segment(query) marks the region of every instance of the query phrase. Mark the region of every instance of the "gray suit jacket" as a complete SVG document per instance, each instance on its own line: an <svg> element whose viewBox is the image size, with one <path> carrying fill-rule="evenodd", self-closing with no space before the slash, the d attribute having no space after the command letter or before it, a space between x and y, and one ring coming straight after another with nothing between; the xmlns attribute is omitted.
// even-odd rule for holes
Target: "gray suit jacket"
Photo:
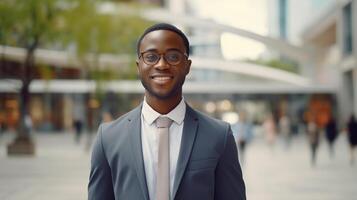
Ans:
<svg viewBox="0 0 357 200"><path fill-rule="evenodd" d="M187 105L180 151L178 159L173 192L173 200L245 200L245 185L242 176L241 168L238 159L237 151L235 142L228 124L209 117L194 110ZM141 139L141 105L127 114L112 122L103 124L99 127L98 134L93 148L91 164L90 178L88 188L88 199L93 200L149 200L142 152Z"/></svg>

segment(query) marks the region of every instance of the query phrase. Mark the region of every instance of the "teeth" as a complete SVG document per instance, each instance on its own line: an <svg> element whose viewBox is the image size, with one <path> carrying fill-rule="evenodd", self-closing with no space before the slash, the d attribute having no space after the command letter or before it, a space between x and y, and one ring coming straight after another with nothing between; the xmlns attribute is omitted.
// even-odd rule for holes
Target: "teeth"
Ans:
<svg viewBox="0 0 357 200"><path fill-rule="evenodd" d="M159 80L168 80L172 78L168 77L154 77L154 79Z"/></svg>

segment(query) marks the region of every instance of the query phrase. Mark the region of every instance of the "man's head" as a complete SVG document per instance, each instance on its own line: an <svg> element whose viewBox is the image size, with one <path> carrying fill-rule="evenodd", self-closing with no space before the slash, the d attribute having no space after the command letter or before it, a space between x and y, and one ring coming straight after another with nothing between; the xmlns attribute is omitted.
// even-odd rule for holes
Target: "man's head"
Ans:
<svg viewBox="0 0 357 200"><path fill-rule="evenodd" d="M148 28L143 34L138 41L137 50L138 58L136 62L137 64L138 73L142 83L146 90L146 96L160 99L181 98L182 94L182 87L186 76L189 72L191 64L191 60L188 59L189 47L189 43L185 35L177 28L169 24L157 24Z"/></svg>
<svg viewBox="0 0 357 200"><path fill-rule="evenodd" d="M140 50L139 50L142 39L149 33L158 30L166 30L174 32L178 34L182 39L185 45L186 49L186 54L189 55L189 51L190 51L188 38L186 36L181 30L174 26L170 24L164 23L158 23L147 28L144 32L140 37L137 42L136 51L138 56L139 56Z"/></svg>

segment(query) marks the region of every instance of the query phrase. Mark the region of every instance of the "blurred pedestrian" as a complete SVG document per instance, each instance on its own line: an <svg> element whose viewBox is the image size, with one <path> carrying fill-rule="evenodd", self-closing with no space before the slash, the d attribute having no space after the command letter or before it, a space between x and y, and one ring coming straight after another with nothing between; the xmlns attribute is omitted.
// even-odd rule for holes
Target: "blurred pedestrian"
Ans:
<svg viewBox="0 0 357 200"><path fill-rule="evenodd" d="M337 127L336 125L336 121L333 116L331 116L325 128L325 135L329 145L329 149L330 157L333 157L334 155L334 141L336 140L338 133Z"/></svg>
<svg viewBox="0 0 357 200"><path fill-rule="evenodd" d="M245 153L246 147L249 143L251 140L253 136L252 129L252 125L246 118L245 114L243 113L242 112L240 116L238 122L232 126L233 132L236 132L237 134L237 138L236 136L237 143L239 150L240 160L243 165L244 163L245 157Z"/></svg>
<svg viewBox="0 0 357 200"><path fill-rule="evenodd" d="M114 119L113 118L110 112L106 111L102 113L102 123L109 122L110 122Z"/></svg>
<svg viewBox="0 0 357 200"><path fill-rule="evenodd" d="M25 112L24 124L25 122L25 127L27 130L26 132L30 135L32 133L33 129L33 122L30 114L26 113Z"/></svg>
<svg viewBox="0 0 357 200"><path fill-rule="evenodd" d="M350 156L351 154L350 161L351 165L354 164L355 161L354 154L355 147L357 146L357 123L355 118L354 115L351 115L350 120L348 122L347 129L348 133L348 137L350 146Z"/></svg>
<svg viewBox="0 0 357 200"><path fill-rule="evenodd" d="M74 105L72 110L73 122L73 126L75 133L75 141L77 144L80 143L82 133L85 120L85 111L83 102L80 97L81 96L75 96L75 98Z"/></svg>
<svg viewBox="0 0 357 200"><path fill-rule="evenodd" d="M280 117L279 122L279 128L280 138L281 136L284 142L285 147L287 150L290 146L292 134L291 136L291 125L289 117L285 114L284 114Z"/></svg>
<svg viewBox="0 0 357 200"><path fill-rule="evenodd" d="M317 151L319 143L319 131L317 127L317 125L313 120L309 120L311 121L308 121L307 128L308 137L311 151L311 164L313 167L316 163L317 155Z"/></svg>
<svg viewBox="0 0 357 200"><path fill-rule="evenodd" d="M4 130L5 118L3 112L0 112L0 136L1 136Z"/></svg>
<svg viewBox="0 0 357 200"><path fill-rule="evenodd" d="M82 120L78 119L75 119L73 122L73 126L75 130L75 139L76 143L79 143L80 141L80 136L81 138L83 124Z"/></svg>
<svg viewBox="0 0 357 200"><path fill-rule="evenodd" d="M266 138L266 140L271 148L272 149L275 143L276 137L276 128L274 119L272 113L268 114L264 122L263 123L263 127Z"/></svg>

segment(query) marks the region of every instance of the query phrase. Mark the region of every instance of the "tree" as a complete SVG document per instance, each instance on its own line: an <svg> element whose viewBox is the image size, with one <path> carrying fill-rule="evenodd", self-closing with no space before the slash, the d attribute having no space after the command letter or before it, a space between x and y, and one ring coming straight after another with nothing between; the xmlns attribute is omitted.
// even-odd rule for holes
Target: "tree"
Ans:
<svg viewBox="0 0 357 200"><path fill-rule="evenodd" d="M84 78L102 80L104 76L98 76L97 71L100 71L99 66L99 55L102 53L134 53L136 38L145 26L149 23L141 19L133 17L129 17L121 15L101 14L97 13L97 7L101 1L96 0L3 0L0 3L0 44L22 47L26 49L26 57L22 65L20 77L22 84L19 94L20 115L18 133L14 143L10 144L8 148L8 154L34 154L34 147L30 135L30 131L26 124L26 119L29 113L28 109L28 105L30 98L29 88L30 84L33 79L33 73L35 65L35 52L37 48L42 47L50 48L55 47L64 50L70 45L75 46L78 57L82 59L82 65L87 67L83 74ZM87 55L91 55L89 60Z"/></svg>
<svg viewBox="0 0 357 200"><path fill-rule="evenodd" d="M135 69L135 57L136 41L143 29L152 23L137 17L123 15L119 13L99 13L94 9L99 6L91 7L84 1L80 1L76 8L67 13L66 18L71 19L66 22L70 22L67 26L73 41L72 42L74 45L84 68L82 78L89 80L95 80L97 84L96 85L95 92L89 94L89 131L92 132L97 123L96 117L104 99L105 99L105 92L103 89L107 80L117 79L122 77L131 78L137 72L130 69ZM99 59L100 55L104 53L115 54L122 54L129 55L129 59L128 66L118 66L121 70L110 69L105 66L100 66ZM81 13L85 17L76 17L76 13ZM132 8L139 5L132 4ZM115 7L117 3L113 3L112 6Z"/></svg>
<svg viewBox="0 0 357 200"><path fill-rule="evenodd" d="M35 65L34 55L36 50L43 42L52 41L57 36L59 26L60 14L62 12L61 3L64 1L48 0L28 0L24 1L20 0L4 0L0 2L1 16L1 24L0 39L1 43L6 44L19 46L26 49L26 57L22 66L20 77L22 84L19 94L20 116L17 136L14 142L8 146L8 154L34 154L34 145L32 142L30 135L30 126L28 109L28 105L30 97L29 88L31 82L33 78L33 69Z"/></svg>

